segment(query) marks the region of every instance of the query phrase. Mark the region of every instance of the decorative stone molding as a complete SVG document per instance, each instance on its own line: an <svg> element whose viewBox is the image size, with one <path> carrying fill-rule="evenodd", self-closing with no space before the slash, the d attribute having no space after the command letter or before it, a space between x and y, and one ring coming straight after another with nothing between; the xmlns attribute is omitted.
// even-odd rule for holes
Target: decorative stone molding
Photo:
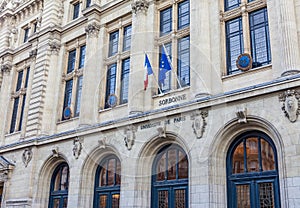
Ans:
<svg viewBox="0 0 300 208"><path fill-rule="evenodd" d="M26 148L23 153L22 156L22 160L25 166L26 167L27 167L33 156L32 149L30 148Z"/></svg>
<svg viewBox="0 0 300 208"><path fill-rule="evenodd" d="M73 150L73 156L76 158L74 159L78 159L81 153L82 149L82 145L83 139L81 138L76 137L73 142L73 147L72 152Z"/></svg>
<svg viewBox="0 0 300 208"><path fill-rule="evenodd" d="M58 55L61 45L58 41L54 40L50 40L48 44L50 48L51 53L55 55Z"/></svg>
<svg viewBox="0 0 300 208"><path fill-rule="evenodd" d="M107 139L108 141L107 137L105 137L101 139L98 141L99 148L101 149L105 149L107 144Z"/></svg>
<svg viewBox="0 0 300 208"><path fill-rule="evenodd" d="M91 22L93 23L89 23L85 28L86 34L87 32L88 37L97 37L99 33L100 27L100 25L95 22Z"/></svg>
<svg viewBox="0 0 300 208"><path fill-rule="evenodd" d="M296 121L300 112L300 92L296 90L288 90L283 93L279 94L279 101L283 102L282 103L282 109L285 115L292 123Z"/></svg>
<svg viewBox="0 0 300 208"><path fill-rule="evenodd" d="M139 12L141 12L146 13L149 6L149 2L146 0L134 0L132 4L131 3L132 11L135 15L136 14Z"/></svg>
<svg viewBox="0 0 300 208"><path fill-rule="evenodd" d="M136 136L135 135L136 131L137 131L135 126L129 126L127 127L126 127L124 131L125 135L124 139L125 145L129 151L130 150L131 150L133 145L134 145L135 140Z"/></svg>
<svg viewBox="0 0 300 208"><path fill-rule="evenodd" d="M10 162L5 158L2 156L0 156L0 182L5 182L9 179L10 175L10 174L12 171L15 165Z"/></svg>
<svg viewBox="0 0 300 208"><path fill-rule="evenodd" d="M238 119L238 123L247 123L247 109L245 108L243 109L241 109L236 111L236 115Z"/></svg>
<svg viewBox="0 0 300 208"><path fill-rule="evenodd" d="M59 157L59 149L56 145L55 147L53 147L51 151L52 151L52 157L57 157L55 158Z"/></svg>
<svg viewBox="0 0 300 208"><path fill-rule="evenodd" d="M206 119L208 116L208 111L195 111L191 117L191 120L193 120L192 127L194 133L197 139L201 139L202 138L205 131L206 126L207 124Z"/></svg>

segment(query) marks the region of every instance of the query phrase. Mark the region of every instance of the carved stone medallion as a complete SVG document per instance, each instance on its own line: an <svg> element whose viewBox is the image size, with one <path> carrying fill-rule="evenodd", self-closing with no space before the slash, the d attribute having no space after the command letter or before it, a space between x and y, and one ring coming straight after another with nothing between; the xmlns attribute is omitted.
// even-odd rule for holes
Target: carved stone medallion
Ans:
<svg viewBox="0 0 300 208"><path fill-rule="evenodd" d="M296 90L288 90L279 95L279 99L282 103L282 108L281 108L285 114L286 117L292 122L296 122L297 118L300 113L300 100L299 102L300 97L300 93Z"/></svg>
<svg viewBox="0 0 300 208"><path fill-rule="evenodd" d="M22 156L22 160L25 166L26 167L27 167L32 158L33 155L32 150L31 148L26 148L23 153Z"/></svg>
<svg viewBox="0 0 300 208"><path fill-rule="evenodd" d="M129 151L130 150L131 150L133 145L134 145L136 135L135 137L136 130L137 131L135 127L133 126L129 126L127 127L126 127L124 131L125 135L124 139L125 145Z"/></svg>
<svg viewBox="0 0 300 208"><path fill-rule="evenodd" d="M73 142L73 149L72 149L74 157L76 158L74 159L78 159L81 153L82 147L82 139L81 139L77 137L76 137Z"/></svg>
<svg viewBox="0 0 300 208"><path fill-rule="evenodd" d="M204 111L198 112L197 110L191 117L192 121L193 119L192 128L194 133L197 139L201 139L203 136L205 130L206 124L207 126L206 117L208 117L208 111Z"/></svg>

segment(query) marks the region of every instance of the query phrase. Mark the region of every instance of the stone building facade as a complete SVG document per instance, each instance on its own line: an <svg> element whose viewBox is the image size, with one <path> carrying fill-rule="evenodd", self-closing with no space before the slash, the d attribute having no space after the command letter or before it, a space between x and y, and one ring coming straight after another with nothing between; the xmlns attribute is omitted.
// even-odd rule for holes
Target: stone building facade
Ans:
<svg viewBox="0 0 300 208"><path fill-rule="evenodd" d="M1 207L14 208L34 208L143 207L188 207L193 208L222 207L274 207L295 208L300 207L300 120L298 116L300 112L300 59L299 52L300 0L71 0L1 0L0 11L0 181ZM148 77L148 87L144 82Z"/></svg>

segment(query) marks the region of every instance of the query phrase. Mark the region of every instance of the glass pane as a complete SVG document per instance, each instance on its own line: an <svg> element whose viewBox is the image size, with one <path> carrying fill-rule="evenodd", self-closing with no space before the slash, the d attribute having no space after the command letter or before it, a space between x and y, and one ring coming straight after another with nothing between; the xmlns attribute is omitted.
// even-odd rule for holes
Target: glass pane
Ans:
<svg viewBox="0 0 300 208"><path fill-rule="evenodd" d="M53 200L53 208L59 208L60 199L56 199L58 198L54 199Z"/></svg>
<svg viewBox="0 0 300 208"><path fill-rule="evenodd" d="M122 66L121 81L121 85L120 100L120 104L123 104L128 102L128 96L129 80L130 64L130 60L129 58L122 61Z"/></svg>
<svg viewBox="0 0 300 208"><path fill-rule="evenodd" d="M160 87L162 91L162 92L166 92L170 90L171 88L171 70L169 70L165 73L165 77L163 82L161 82L161 73L163 74L164 69L159 69L159 81ZM166 43L165 45L164 43L165 49L165 54L169 56L169 60L172 60L172 44L170 43ZM163 63L162 58L163 46L160 46L159 62L159 66L160 65L162 61Z"/></svg>
<svg viewBox="0 0 300 208"><path fill-rule="evenodd" d="M58 173L55 178L54 187L54 191L57 191L61 189L59 189L60 187L61 175L62 174Z"/></svg>
<svg viewBox="0 0 300 208"><path fill-rule="evenodd" d="M63 208L67 208L67 204L68 198L64 198L63 201Z"/></svg>
<svg viewBox="0 0 300 208"><path fill-rule="evenodd" d="M99 200L99 208L107 208L107 195L100 195Z"/></svg>
<svg viewBox="0 0 300 208"><path fill-rule="evenodd" d="M106 97L105 108L111 107L108 105L108 101L109 95L110 95L115 93L116 81L116 75L117 65L115 64L113 64L108 67L107 75L106 90Z"/></svg>
<svg viewBox="0 0 300 208"><path fill-rule="evenodd" d="M190 6L189 8L189 0L186 0L186 1L179 3L178 8L178 29L181 29L185 27L189 26L189 20L190 22L189 17L190 19L189 15L190 11L189 10Z"/></svg>
<svg viewBox="0 0 300 208"><path fill-rule="evenodd" d="M107 163L105 163L101 169L100 176L100 181L99 186L106 186L107 185L106 176L106 169Z"/></svg>
<svg viewBox="0 0 300 208"><path fill-rule="evenodd" d="M179 179L188 178L188 161L186 155L181 151L179 151L178 162L179 160L178 165L178 177Z"/></svg>
<svg viewBox="0 0 300 208"><path fill-rule="evenodd" d="M16 123L18 110L19 101L19 97L18 97L14 99L14 102L12 115L10 129L10 133L13 133L15 130Z"/></svg>
<svg viewBox="0 0 300 208"><path fill-rule="evenodd" d="M125 51L130 50L131 44L131 36L132 26L130 25L124 28L123 46L123 51Z"/></svg>
<svg viewBox="0 0 300 208"><path fill-rule="evenodd" d="M250 26L251 44L253 63L253 68L265 65L271 63L271 58L270 41L268 24L267 9L265 8L260 10L259 10L249 14Z"/></svg>
<svg viewBox="0 0 300 208"><path fill-rule="evenodd" d="M185 189L181 189L179 190L175 190L175 208L185 208L186 206L186 196Z"/></svg>
<svg viewBox="0 0 300 208"><path fill-rule="evenodd" d="M75 67L76 51L77 50L73 50L69 52L68 61L67 73L69 73L73 71L74 71Z"/></svg>
<svg viewBox="0 0 300 208"><path fill-rule="evenodd" d="M237 204L237 208L250 208L250 186L248 185L237 185L236 188Z"/></svg>
<svg viewBox="0 0 300 208"><path fill-rule="evenodd" d="M275 207L274 202L274 197L273 184L271 183L263 183L259 184L259 194L260 208L273 208Z"/></svg>
<svg viewBox="0 0 300 208"><path fill-rule="evenodd" d="M165 176L166 164L166 154L165 152L159 161L157 165L157 181L161 181L165 180Z"/></svg>
<svg viewBox="0 0 300 208"><path fill-rule="evenodd" d="M108 163L108 183L107 185L109 186L114 185L115 168L115 161L116 163L115 159L110 159Z"/></svg>
<svg viewBox="0 0 300 208"><path fill-rule="evenodd" d="M172 29L172 8L170 8L172 7L168 8L160 12L160 34L161 36L166 34L170 32Z"/></svg>
<svg viewBox="0 0 300 208"><path fill-rule="evenodd" d="M121 166L119 161L117 160L116 175L116 183L114 184L119 185L121 184Z"/></svg>
<svg viewBox="0 0 300 208"><path fill-rule="evenodd" d="M118 31L111 33L109 39L109 56L111 56L117 53L118 51L118 43L119 35L119 31Z"/></svg>
<svg viewBox="0 0 300 208"><path fill-rule="evenodd" d="M85 58L86 52L86 46L84 45L80 47L80 52L79 65L79 69L83 67L84 67Z"/></svg>
<svg viewBox="0 0 300 208"><path fill-rule="evenodd" d="M168 153L168 180L172 180L176 179L176 170L177 154L177 150L175 149L171 150L169 150Z"/></svg>
<svg viewBox="0 0 300 208"><path fill-rule="evenodd" d="M225 11L236 8L240 5L241 1L242 0L225 0Z"/></svg>
<svg viewBox="0 0 300 208"><path fill-rule="evenodd" d="M182 87L190 85L190 41L189 36L188 36L178 40L178 66L177 73L178 79Z"/></svg>
<svg viewBox="0 0 300 208"><path fill-rule="evenodd" d="M23 72L24 71L19 71L18 73L17 84L16 88L16 92L20 90L22 84Z"/></svg>
<svg viewBox="0 0 300 208"><path fill-rule="evenodd" d="M74 6L73 11L73 19L74 19L78 18L79 14L79 9L80 5L81 4L77 3L72 6Z"/></svg>
<svg viewBox="0 0 300 208"><path fill-rule="evenodd" d="M120 195L118 194L113 194L112 197L112 208L119 208Z"/></svg>
<svg viewBox="0 0 300 208"><path fill-rule="evenodd" d="M168 208L168 191L159 191L158 194L158 207L161 208Z"/></svg>
<svg viewBox="0 0 300 208"><path fill-rule="evenodd" d="M75 112L75 116L79 116L80 110L80 106L81 100L82 90L83 76L79 76L81 77L78 77L77 84L76 97Z"/></svg>
<svg viewBox="0 0 300 208"><path fill-rule="evenodd" d="M227 22L226 23L226 36L227 64L227 68L228 74L232 74L233 72L237 72L239 71L236 66L236 60L241 53L243 53L243 38L242 21L241 17L234 19Z"/></svg>
<svg viewBox="0 0 300 208"><path fill-rule="evenodd" d="M262 139L261 140L261 150L262 166L262 170L265 171L275 170L275 162L274 153L272 148L269 143Z"/></svg>
<svg viewBox="0 0 300 208"><path fill-rule="evenodd" d="M233 174L242 173L244 172L244 147L243 142L239 144L235 150L232 158L232 169L233 167L232 172Z"/></svg>
<svg viewBox="0 0 300 208"><path fill-rule="evenodd" d="M246 141L247 159L247 166L248 172L258 172L259 170L259 165L258 142L258 138L248 138Z"/></svg>
<svg viewBox="0 0 300 208"><path fill-rule="evenodd" d="M68 174L69 176L68 171L68 167L66 166L65 165L62 169L61 183L61 187L60 190L68 190Z"/></svg>

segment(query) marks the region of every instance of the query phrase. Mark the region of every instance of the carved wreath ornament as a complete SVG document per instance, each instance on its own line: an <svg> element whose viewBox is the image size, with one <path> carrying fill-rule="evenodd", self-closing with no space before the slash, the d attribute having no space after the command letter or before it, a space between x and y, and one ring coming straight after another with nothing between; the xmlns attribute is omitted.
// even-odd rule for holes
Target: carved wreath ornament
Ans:
<svg viewBox="0 0 300 208"><path fill-rule="evenodd" d="M299 102L300 97L300 93L296 90L288 90L279 95L279 99L282 103L282 109L285 114L285 115L291 122L295 122L296 121L298 116L300 113L300 100Z"/></svg>

